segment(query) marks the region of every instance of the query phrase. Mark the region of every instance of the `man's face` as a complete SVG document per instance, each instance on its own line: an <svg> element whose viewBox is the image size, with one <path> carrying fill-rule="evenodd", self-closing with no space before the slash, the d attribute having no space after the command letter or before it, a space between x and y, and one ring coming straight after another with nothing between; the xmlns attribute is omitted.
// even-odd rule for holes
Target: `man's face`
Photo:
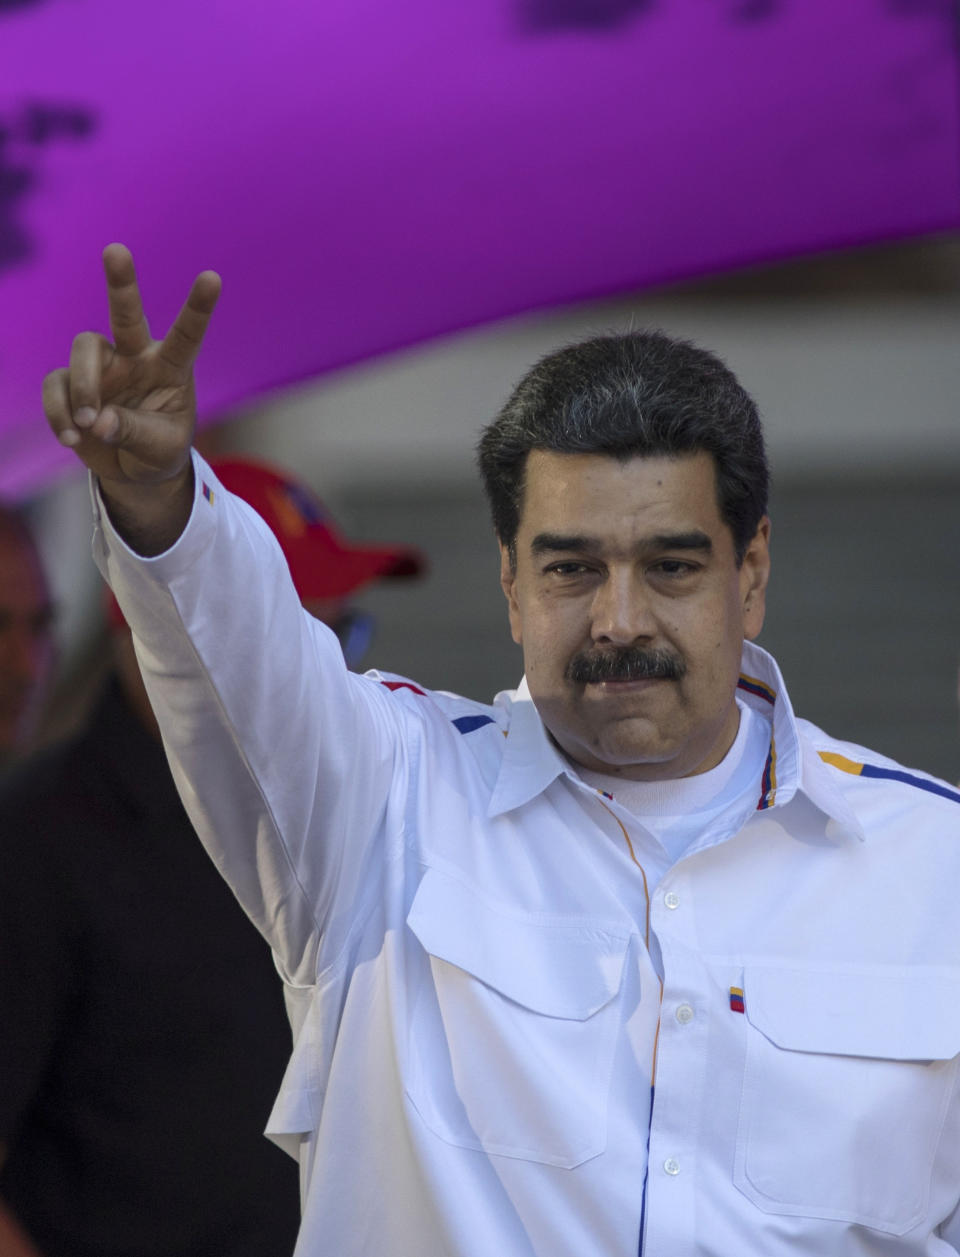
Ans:
<svg viewBox="0 0 960 1257"><path fill-rule="evenodd" d="M54 659L51 605L40 564L32 545L16 532L0 527L0 754L14 750L27 734L38 710Z"/></svg>
<svg viewBox="0 0 960 1257"><path fill-rule="evenodd" d="M522 648L530 693L549 732L568 757L589 769L639 780L668 779L706 771L721 761L739 728L735 697L743 639L756 637L762 626L769 565L769 523L765 518L738 569L732 536L718 509L713 459L703 452L679 457L635 457L623 462L598 454L564 454L535 450L528 456L514 570L503 547L501 582L507 596L513 637Z"/></svg>

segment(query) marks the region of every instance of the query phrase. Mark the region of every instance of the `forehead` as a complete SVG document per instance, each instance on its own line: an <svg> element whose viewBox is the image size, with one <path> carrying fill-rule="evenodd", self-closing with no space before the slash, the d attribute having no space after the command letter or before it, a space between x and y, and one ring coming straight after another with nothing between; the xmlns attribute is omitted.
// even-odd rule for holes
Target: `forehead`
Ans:
<svg viewBox="0 0 960 1257"><path fill-rule="evenodd" d="M726 529L718 506L715 467L712 457L703 451L681 456L636 456L622 460L602 454L571 454L533 449L527 459L519 533L527 539L543 531L642 536L647 533L698 528L713 536Z"/></svg>

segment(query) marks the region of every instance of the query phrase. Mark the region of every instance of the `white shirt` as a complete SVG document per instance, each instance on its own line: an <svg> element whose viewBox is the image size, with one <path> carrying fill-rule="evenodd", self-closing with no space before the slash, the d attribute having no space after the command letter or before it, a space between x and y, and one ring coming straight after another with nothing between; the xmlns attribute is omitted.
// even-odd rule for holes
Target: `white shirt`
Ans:
<svg viewBox="0 0 960 1257"><path fill-rule="evenodd" d="M960 796L940 782L827 736L794 716L773 659L748 644L740 695L773 723L762 779L740 809L707 826L650 894L630 849L633 816L579 780L553 746L524 685L489 706L344 667L334 635L302 611L275 542L256 514L226 493L199 458L195 507L183 536L164 556L139 560L114 536L99 509L94 551L128 618L183 799L203 842L274 951L287 985L297 1041L267 1131L301 1160L305 1213L296 1257L630 1257L655 1257L766 1257L949 1254L960 1248L960 1097L956 1088L960 1039ZM649 956L654 938L663 957L663 988Z"/></svg>

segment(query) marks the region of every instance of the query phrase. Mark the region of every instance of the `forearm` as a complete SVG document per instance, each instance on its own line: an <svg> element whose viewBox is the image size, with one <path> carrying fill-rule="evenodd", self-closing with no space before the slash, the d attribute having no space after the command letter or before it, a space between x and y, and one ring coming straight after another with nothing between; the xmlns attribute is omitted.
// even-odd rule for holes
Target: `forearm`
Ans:
<svg viewBox="0 0 960 1257"><path fill-rule="evenodd" d="M132 483L98 479L99 492L114 529L132 550L143 557L152 557L167 551L180 537L190 517L194 496L194 480L192 460L188 459L186 465L176 477L156 483Z"/></svg>

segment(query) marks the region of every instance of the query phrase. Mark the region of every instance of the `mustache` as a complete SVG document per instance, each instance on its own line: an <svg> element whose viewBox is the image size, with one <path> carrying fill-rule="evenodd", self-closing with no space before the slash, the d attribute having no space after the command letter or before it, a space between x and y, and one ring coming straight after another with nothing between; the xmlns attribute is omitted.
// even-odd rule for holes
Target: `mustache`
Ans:
<svg viewBox="0 0 960 1257"><path fill-rule="evenodd" d="M665 650L630 647L616 647L611 649L581 652L572 657L565 670L565 679L582 684L609 681L630 681L652 679L679 681L686 673L686 664L682 658Z"/></svg>

